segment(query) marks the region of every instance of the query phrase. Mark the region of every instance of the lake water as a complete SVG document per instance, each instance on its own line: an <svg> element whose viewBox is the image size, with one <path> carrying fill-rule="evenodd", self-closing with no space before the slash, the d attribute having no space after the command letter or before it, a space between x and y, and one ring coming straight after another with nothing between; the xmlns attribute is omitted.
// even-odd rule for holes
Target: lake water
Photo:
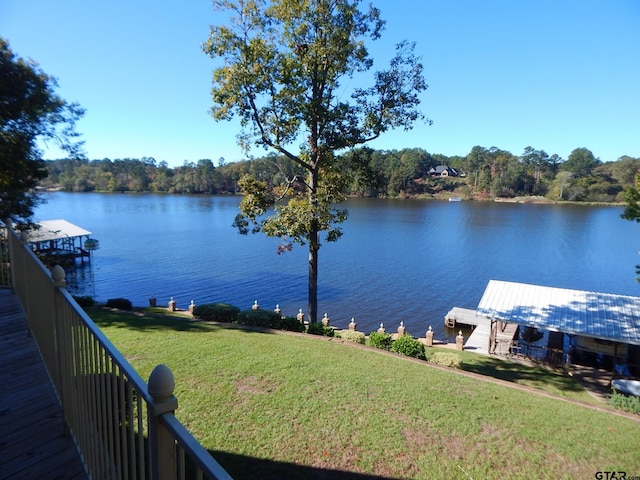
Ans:
<svg viewBox="0 0 640 480"><path fill-rule="evenodd" d="M319 291L319 313L328 312L334 326L345 327L354 316L359 330L368 333L383 322L389 331L394 331L402 320L411 334L422 336L431 324L438 339L452 339L454 333L443 328L443 317L452 306L476 308L489 279L638 296L640 289L634 269L640 261L640 225L620 219L623 208L568 205L532 205L486 202L457 202L406 200L353 199L345 203L351 215L343 226L344 236L336 243L325 243L320 250ZM273 309L278 303L285 314L295 315L300 307L306 311L307 273L307 249L296 245L291 252L277 255L278 240L259 235L240 236L231 226L238 209L239 197L68 193L57 192L44 195L48 202L36 210L36 220L63 218L90 231L101 246L93 255L92 268L75 279L80 284L75 293L92 295L101 301L118 297L128 298L136 305L146 305L152 293L163 306L174 296L179 308L186 308L192 299L195 303L228 302L244 309L257 300L263 308Z"/></svg>

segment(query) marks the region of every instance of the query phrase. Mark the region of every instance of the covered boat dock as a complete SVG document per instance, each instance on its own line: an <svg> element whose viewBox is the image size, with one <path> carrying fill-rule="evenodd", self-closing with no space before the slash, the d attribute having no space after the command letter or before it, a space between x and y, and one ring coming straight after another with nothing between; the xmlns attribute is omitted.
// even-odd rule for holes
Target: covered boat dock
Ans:
<svg viewBox="0 0 640 480"><path fill-rule="evenodd" d="M575 356L611 357L613 366L619 374L640 376L640 297L636 297L492 280L488 284L475 312L479 316L491 319L492 325L506 322L543 331L550 332L549 341L555 348L569 355L568 361L573 361ZM569 339L568 348L564 352L565 343L563 338L566 333ZM489 351L491 351L491 342L497 342L493 333L489 338ZM491 332L499 330L492 327Z"/></svg>
<svg viewBox="0 0 640 480"><path fill-rule="evenodd" d="M42 221L36 224L36 228L28 232L25 240L32 245L33 250L39 257L68 265L74 264L78 258L83 264L85 260L90 261L91 251L98 248L98 241L90 238L93 233L62 219Z"/></svg>

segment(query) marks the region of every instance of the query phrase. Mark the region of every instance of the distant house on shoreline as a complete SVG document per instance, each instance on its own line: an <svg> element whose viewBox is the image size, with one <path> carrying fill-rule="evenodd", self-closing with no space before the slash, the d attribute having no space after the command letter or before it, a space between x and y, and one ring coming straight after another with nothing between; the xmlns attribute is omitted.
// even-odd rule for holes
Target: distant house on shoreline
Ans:
<svg viewBox="0 0 640 480"><path fill-rule="evenodd" d="M430 176L435 177L458 177L458 172L454 169L446 165L440 165L433 168L431 168L428 172Z"/></svg>

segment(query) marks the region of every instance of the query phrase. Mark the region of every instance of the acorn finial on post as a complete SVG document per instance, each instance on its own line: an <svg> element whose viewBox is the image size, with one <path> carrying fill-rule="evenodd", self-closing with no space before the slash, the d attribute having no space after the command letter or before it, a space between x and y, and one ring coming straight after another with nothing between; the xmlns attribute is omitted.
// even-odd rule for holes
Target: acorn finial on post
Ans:
<svg viewBox="0 0 640 480"><path fill-rule="evenodd" d="M175 444L173 436L165 427L159 418L164 415L172 415L178 406L178 402L173 393L175 386L175 379L170 369L164 363L156 366L149 376L147 388L152 400L149 404L150 413L149 420L149 441L152 460L151 468L160 474L153 478L173 478L165 475L169 472L175 472L177 463Z"/></svg>
<svg viewBox="0 0 640 480"><path fill-rule="evenodd" d="M175 388L175 380L170 368L163 364L158 364L153 370L150 375L148 382L148 391L156 403L165 401L171 397Z"/></svg>
<svg viewBox="0 0 640 480"><path fill-rule="evenodd" d="M66 274L63 268L59 265L55 265L51 270L51 276L55 287L66 287Z"/></svg>

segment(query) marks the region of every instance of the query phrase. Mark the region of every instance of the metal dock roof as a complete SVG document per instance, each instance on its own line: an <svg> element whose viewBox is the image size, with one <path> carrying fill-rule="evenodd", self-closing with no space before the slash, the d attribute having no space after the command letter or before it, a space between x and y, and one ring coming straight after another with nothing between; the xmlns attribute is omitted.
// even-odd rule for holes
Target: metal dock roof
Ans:
<svg viewBox="0 0 640 480"><path fill-rule="evenodd" d="M37 224L40 228L29 232L28 237L28 241L33 243L54 240L91 235L92 232L88 231L69 222L63 219L57 219L55 220L47 220L38 222Z"/></svg>
<svg viewBox="0 0 640 480"><path fill-rule="evenodd" d="M490 280L476 310L476 314L517 324L555 331L630 344L640 345L640 298L636 297L559 288L493 280Z"/></svg>

